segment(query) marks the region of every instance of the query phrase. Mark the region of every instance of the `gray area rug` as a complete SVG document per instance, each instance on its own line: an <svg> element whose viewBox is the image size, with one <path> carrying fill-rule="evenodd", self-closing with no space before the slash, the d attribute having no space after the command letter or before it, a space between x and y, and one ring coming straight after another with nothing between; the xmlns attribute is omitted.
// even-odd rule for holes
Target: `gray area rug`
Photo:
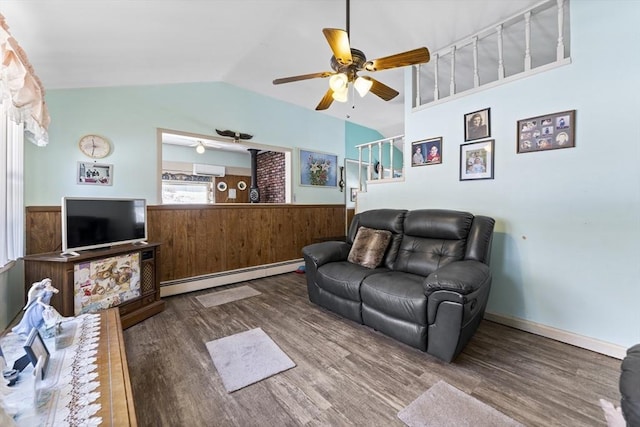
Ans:
<svg viewBox="0 0 640 427"><path fill-rule="evenodd" d="M262 294L249 286L240 286L238 287L209 293L204 295L198 296L195 298L205 307L211 307L221 305L230 302L254 296Z"/></svg>
<svg viewBox="0 0 640 427"><path fill-rule="evenodd" d="M230 393L296 366L295 364L260 327L205 343L226 390Z"/></svg>
<svg viewBox="0 0 640 427"><path fill-rule="evenodd" d="M407 425L411 427L425 426L442 427L461 427L468 426L479 427L524 426L495 409L443 381L439 381L410 404L398 413L398 417Z"/></svg>

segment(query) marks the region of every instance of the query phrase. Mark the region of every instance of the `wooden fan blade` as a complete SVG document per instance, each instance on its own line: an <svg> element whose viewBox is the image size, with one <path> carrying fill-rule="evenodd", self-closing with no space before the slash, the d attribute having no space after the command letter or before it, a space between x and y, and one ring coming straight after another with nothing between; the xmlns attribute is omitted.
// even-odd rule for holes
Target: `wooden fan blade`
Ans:
<svg viewBox="0 0 640 427"><path fill-rule="evenodd" d="M399 92L388 86L368 76L363 76L362 78L372 81L372 85L369 91L386 101L388 101L396 97L399 93Z"/></svg>
<svg viewBox="0 0 640 427"><path fill-rule="evenodd" d="M316 110L325 110L330 107L333 101L333 91L330 87L320 102L315 109Z"/></svg>
<svg viewBox="0 0 640 427"><path fill-rule="evenodd" d="M330 76L334 74L333 72L318 72L320 73L315 73L295 76L280 78L273 80L273 84L275 85L292 82L310 79L317 78L325 78Z"/></svg>
<svg viewBox="0 0 640 427"><path fill-rule="evenodd" d="M342 65L349 65L353 62L348 34L346 31L339 29L325 28L322 30L328 42L338 63Z"/></svg>
<svg viewBox="0 0 640 427"><path fill-rule="evenodd" d="M399 67L429 62L430 58L429 50L425 47L421 47L413 50L369 61L364 64L363 68L369 71L377 71Z"/></svg>

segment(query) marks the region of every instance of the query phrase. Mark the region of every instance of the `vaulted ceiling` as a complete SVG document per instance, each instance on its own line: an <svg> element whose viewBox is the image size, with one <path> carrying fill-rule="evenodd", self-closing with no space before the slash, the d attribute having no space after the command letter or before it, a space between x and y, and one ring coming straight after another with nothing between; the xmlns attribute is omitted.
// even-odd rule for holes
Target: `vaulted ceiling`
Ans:
<svg viewBox="0 0 640 427"><path fill-rule="evenodd" d="M329 63L332 53L322 32L325 27L346 29L346 1L339 0L4 0L0 7L13 35L24 49L46 89L101 87L191 82L222 81L251 91L313 110L327 90L328 79L315 79L273 86L274 78L332 70ZM350 29L351 46L364 51L369 60L424 46L434 52L539 2L539 0L351 0ZM375 78L399 91L400 95L388 103L369 93L364 98L352 97L347 104L335 103L327 110L316 114L327 114L375 129L387 137L404 133L404 72L401 68L371 73ZM211 123L224 129L225 123Z"/></svg>

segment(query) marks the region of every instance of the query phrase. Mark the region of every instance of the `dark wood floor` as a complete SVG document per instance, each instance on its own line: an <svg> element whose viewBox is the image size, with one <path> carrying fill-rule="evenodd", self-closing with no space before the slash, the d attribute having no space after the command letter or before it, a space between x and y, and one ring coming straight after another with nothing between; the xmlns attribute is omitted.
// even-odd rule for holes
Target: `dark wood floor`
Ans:
<svg viewBox="0 0 640 427"><path fill-rule="evenodd" d="M166 298L166 311L125 330L124 337L139 426L324 426L328 425L403 426L396 414L439 380L443 380L528 426L604 426L605 422L597 399L602 398L618 403L619 360L493 323L485 320L466 349L452 364L446 364L425 353L397 342L369 328L341 318L308 302L304 275L290 273L234 285ZM294 368L231 394L226 392L205 347L205 342L257 327L262 328L296 364ZM205 308L194 298L199 295L247 284L259 291L261 295L215 307Z"/></svg>

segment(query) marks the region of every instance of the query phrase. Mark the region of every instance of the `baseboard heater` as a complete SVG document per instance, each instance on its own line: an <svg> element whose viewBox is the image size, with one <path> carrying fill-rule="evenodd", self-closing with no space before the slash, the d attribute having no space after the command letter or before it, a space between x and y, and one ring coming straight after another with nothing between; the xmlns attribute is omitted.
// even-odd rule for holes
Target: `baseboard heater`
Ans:
<svg viewBox="0 0 640 427"><path fill-rule="evenodd" d="M285 273L294 271L305 262L301 258L299 259L276 263L250 267L199 276L162 282L160 284L160 296L164 297L216 287Z"/></svg>

